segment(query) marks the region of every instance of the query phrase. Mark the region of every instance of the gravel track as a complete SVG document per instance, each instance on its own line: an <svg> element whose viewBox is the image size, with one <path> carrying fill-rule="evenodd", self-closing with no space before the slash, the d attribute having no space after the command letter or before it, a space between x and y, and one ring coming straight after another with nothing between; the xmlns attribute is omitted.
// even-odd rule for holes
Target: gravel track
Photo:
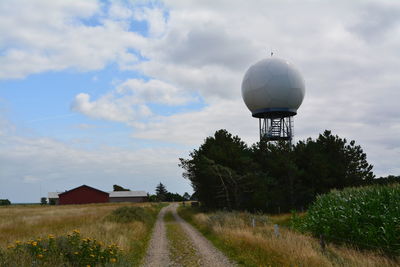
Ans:
<svg viewBox="0 0 400 267"><path fill-rule="evenodd" d="M210 266L220 267L237 266L232 262L224 255L212 245L212 243L205 238L201 233L184 220L177 214L177 210L178 204L172 204L172 212L176 220L182 228L186 233L193 244L196 248L198 253L201 257L200 262L200 266L205 266L209 267Z"/></svg>
<svg viewBox="0 0 400 267"><path fill-rule="evenodd" d="M175 203L161 209L156 222L146 257L145 262L143 266L148 267L158 267L177 266L176 263L172 263L169 258L168 239L167 241L166 229L164 219L164 215L169 211L171 211L176 221L186 234L192 245L196 250L195 254L199 256L198 264L201 266L210 267L223 267L238 266L232 262L224 255L212 245L212 243L205 238L202 234L180 217L177 213L178 204Z"/></svg>
<svg viewBox="0 0 400 267"><path fill-rule="evenodd" d="M162 208L157 217L157 220L153 232L149 247L147 251L145 262L143 266L148 267L152 267L169 266L170 264L168 246L168 242L166 236L166 231L165 227L164 218L165 213L173 207L170 204L169 206Z"/></svg>

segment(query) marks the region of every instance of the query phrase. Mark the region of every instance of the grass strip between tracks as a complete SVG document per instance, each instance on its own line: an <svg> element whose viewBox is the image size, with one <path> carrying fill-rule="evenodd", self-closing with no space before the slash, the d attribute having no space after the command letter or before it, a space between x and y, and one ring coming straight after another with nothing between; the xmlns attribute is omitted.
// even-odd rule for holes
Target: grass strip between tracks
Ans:
<svg viewBox="0 0 400 267"><path fill-rule="evenodd" d="M165 215L164 220L166 224L168 244L169 244L169 254L171 262L173 266L180 266L195 267L200 266L200 257L197 252L191 241L177 221L175 219L171 211Z"/></svg>

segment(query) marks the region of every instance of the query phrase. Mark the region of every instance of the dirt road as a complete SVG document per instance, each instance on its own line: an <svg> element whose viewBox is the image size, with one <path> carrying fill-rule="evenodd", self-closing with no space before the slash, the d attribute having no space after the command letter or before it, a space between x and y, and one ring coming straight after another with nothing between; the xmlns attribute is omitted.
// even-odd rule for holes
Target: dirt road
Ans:
<svg viewBox="0 0 400 267"><path fill-rule="evenodd" d="M162 208L158 215L157 219L150 242L146 257L144 267L148 267L169 266L169 259L168 242L166 236L166 230L164 221L164 217L166 212L172 208L171 204L169 206Z"/></svg>
<svg viewBox="0 0 400 267"><path fill-rule="evenodd" d="M158 217L154 232L152 237L144 266L158 267L159 266L180 266L175 261L172 265L169 256L168 241L166 237L166 230L165 223L163 219L165 214L169 211L171 211L176 221L185 233L192 244L196 251L195 255L200 258L197 261L199 266L203 266L212 267L210 266L220 267L237 266L218 250L200 233L177 214L177 210L178 204L170 204L169 206L162 209Z"/></svg>

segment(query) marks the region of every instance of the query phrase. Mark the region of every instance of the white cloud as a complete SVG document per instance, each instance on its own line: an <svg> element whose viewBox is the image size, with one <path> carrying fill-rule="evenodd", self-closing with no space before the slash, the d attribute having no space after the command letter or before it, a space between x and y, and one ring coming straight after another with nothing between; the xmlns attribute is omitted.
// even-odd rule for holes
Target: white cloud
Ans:
<svg viewBox="0 0 400 267"><path fill-rule="evenodd" d="M252 119L241 102L240 91L241 79L249 65L268 55L270 51L294 63L302 72L306 81L306 98L295 120L297 139L314 136L326 129L331 129L342 136L359 141L368 152L373 162L382 162L375 155L391 154L395 151L385 145L389 141L392 147L399 147L400 143L390 137L398 135L399 115L397 105L399 93L396 87L400 82L397 72L400 67L397 57L400 43L399 4L388 1L370 4L339 2L332 3L314 2L295 4L284 1L271 3L260 1L249 3L226 1L167 1L168 18L162 34L150 36L148 45L142 47L141 52L148 60L129 66L154 79L163 81L176 90L160 86L158 91L142 84L137 86L136 92L146 101L151 102L161 93L159 104L171 104L163 96L161 92L170 100L180 101L183 92L195 93L202 97L207 106L200 110L166 116L151 116L149 121L134 124L133 137L194 145L219 128L226 128L252 142L258 137L256 121ZM384 168L378 167L378 173L386 173ZM371 38L379 38L379 42L370 42ZM395 160L391 158L392 166L396 166ZM150 16L142 17L150 21ZM377 18L371 22L367 18ZM126 83L138 83L134 80ZM159 7L154 12L160 12Z"/></svg>
<svg viewBox="0 0 400 267"><path fill-rule="evenodd" d="M160 8L154 8L143 7L145 8L137 9L134 15L135 19L139 21L145 21L148 23L149 27L149 33L150 37L158 37L162 35L165 31L166 27L166 19L164 16L164 12L165 11Z"/></svg>
<svg viewBox="0 0 400 267"><path fill-rule="evenodd" d="M110 3L110 7L108 11L108 13L111 18L118 19L128 19L132 17L133 15L133 13L131 9L125 5L120 1L114 1Z"/></svg>
<svg viewBox="0 0 400 267"><path fill-rule="evenodd" d="M113 2L110 9L103 12L101 5L94 1L29 1L0 2L0 65L0 78L22 77L34 73L72 68L82 71L102 68L110 63L117 63L123 69L139 72L148 79L127 79L118 83L107 93L96 99L85 93L77 94L72 105L73 110L93 118L118 121L132 126L134 138L181 144L195 147L216 130L225 128L250 143L258 139L258 122L250 116L241 100L240 91L241 80L247 68L256 61L269 56L271 52L290 61L300 69L306 81L306 98L295 119L296 140L311 136L315 137L326 128L341 136L356 140L365 149L378 174L399 174L399 143L400 125L398 107L400 76L399 77L400 15L399 3L391 1L352 2L346 1L324 2L309 1L298 3L291 1L190 1L166 1L165 5L138 7ZM34 147L58 147L53 151L63 151L64 155L45 152L43 162L34 162L37 167L58 156L73 166L80 166L80 174L85 172L76 157L91 167L85 170L95 176L93 169L108 161L120 167L124 157L141 162L139 156L120 151L115 153L108 148L97 152L104 155L97 155L84 151L77 151L68 146L35 139L28 145L19 145L9 151L11 156L20 151L39 159L38 152L30 153ZM203 108L162 117L150 108L150 103L168 107L186 105L197 100L192 96L200 96L205 104ZM147 23L149 31L146 37L132 31L128 25L133 18ZM156 164L175 164L170 171L180 172L175 163L161 160L152 164L149 159L144 165L151 175ZM55 168L46 175L55 179L61 175ZM161 152L161 148L156 151L141 151L152 157ZM81 22L97 16L96 25ZM40 173L30 171L19 176L29 175L40 178ZM65 167L58 166L72 176ZM74 159L66 158L70 152ZM176 157L178 153L164 156Z"/></svg>
<svg viewBox="0 0 400 267"><path fill-rule="evenodd" d="M195 100L191 95L181 88L176 87L170 84L157 80L152 79L148 81L144 81L139 79L129 79L118 86L116 92L120 94L130 94L134 95L136 100L140 102L156 103L168 105L182 105Z"/></svg>
<svg viewBox="0 0 400 267"><path fill-rule="evenodd" d="M114 19L116 15L126 16L115 10L112 17L104 17L101 13L101 4L96 1L70 1L66 0L54 1L33 1L19 0L17 1L3 1L0 5L0 48L2 52L0 56L0 63L2 67L0 71L0 79L21 78L33 73L38 73L46 71L56 71L73 68L83 71L101 69L111 62L117 62L122 67L126 67L137 62L137 58L129 49L135 50L145 45L146 41L140 34L128 30L129 25L126 21ZM98 20L97 24L91 25L82 21Z"/></svg>
<svg viewBox="0 0 400 267"><path fill-rule="evenodd" d="M138 79L129 79L118 85L115 90L91 102L89 94L83 93L76 95L71 107L73 111L81 113L94 118L129 123L134 123L153 115L147 103L156 103L170 106L179 105L183 105L196 100L195 98L181 89L159 80L151 80L145 81Z"/></svg>
<svg viewBox="0 0 400 267"><path fill-rule="evenodd" d="M127 97L121 98L116 98L112 95L106 95L95 101L90 101L90 94L81 93L76 96L74 101L71 107L72 110L97 119L104 119L113 121L124 122L128 122L141 117L145 116L149 116L151 113L146 105L137 103L134 99L128 98Z"/></svg>
<svg viewBox="0 0 400 267"><path fill-rule="evenodd" d="M111 190L113 184L122 184L134 190L144 190L153 193L157 183L162 182L168 186L171 190L180 192L189 191L189 184L181 179L181 171L177 168L178 158L184 156L179 149L167 147L157 148L141 148L131 149L106 146L89 149L77 148L68 143L58 141L50 138L28 137L4 134L0 140L0 184L0 196L8 198L13 202L37 202L41 196L46 195L48 191L67 190L82 184L87 184L105 190ZM30 186L20 185L27 182ZM41 195L39 194L39 186L40 184Z"/></svg>
<svg viewBox="0 0 400 267"><path fill-rule="evenodd" d="M241 102L237 101L224 101L206 107L199 111L195 111L177 114L166 117L158 117L141 127L137 127L133 135L136 138L155 140L166 142L172 142L191 146L196 145L200 145L207 136L213 135L216 130L221 129L226 129L236 135L251 143L256 142L258 137L257 132L258 121L251 118L251 114Z"/></svg>

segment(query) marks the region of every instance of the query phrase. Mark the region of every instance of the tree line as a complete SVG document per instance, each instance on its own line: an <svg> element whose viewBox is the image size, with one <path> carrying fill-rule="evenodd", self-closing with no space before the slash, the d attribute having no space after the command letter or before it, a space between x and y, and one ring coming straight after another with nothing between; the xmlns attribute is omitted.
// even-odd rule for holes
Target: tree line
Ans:
<svg viewBox="0 0 400 267"><path fill-rule="evenodd" d="M189 200L191 196L186 192L182 195L178 193L173 193L168 191L165 185L160 182L157 186L155 190L156 194L152 195L153 194L148 194L148 198L150 202L159 202L163 201L168 202L181 201L185 201ZM113 185L113 191L129 191L131 190L118 185Z"/></svg>
<svg viewBox="0 0 400 267"><path fill-rule="evenodd" d="M160 182L156 187L155 194L153 195L148 195L150 203L151 202L168 202L187 201L191 199L191 198L190 194L186 192L182 195L178 193L173 193L168 191L165 185Z"/></svg>
<svg viewBox="0 0 400 267"><path fill-rule="evenodd" d="M231 210L235 209L255 211L264 211L273 213L295 209L299 210L304 209L315 199L317 195L329 192L333 188L340 189L347 187L374 183L373 166L367 162L367 157L360 146L353 141L348 141L326 130L315 139L309 138L294 145L290 145L286 142L267 142L263 140L250 146L243 142L238 136L234 136L225 130L220 130L215 132L214 136L207 137L202 145L190 153L188 159L180 158L180 165L184 170L183 177L189 180L194 190L194 194L205 207Z"/></svg>

